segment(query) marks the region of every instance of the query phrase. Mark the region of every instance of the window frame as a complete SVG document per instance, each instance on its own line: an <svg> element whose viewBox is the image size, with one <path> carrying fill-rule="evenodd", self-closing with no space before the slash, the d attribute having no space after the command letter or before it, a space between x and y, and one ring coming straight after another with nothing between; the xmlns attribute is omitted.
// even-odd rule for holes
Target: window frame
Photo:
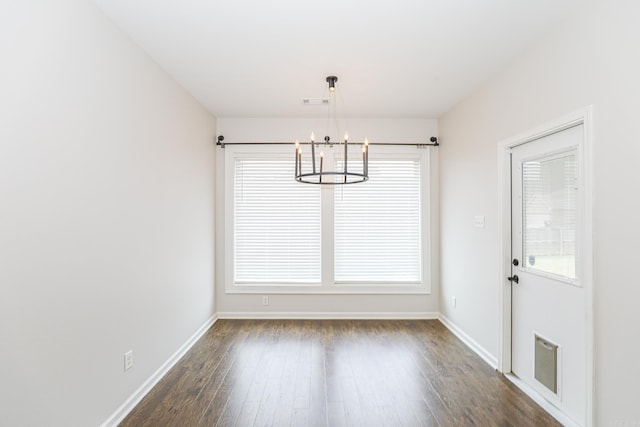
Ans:
<svg viewBox="0 0 640 427"><path fill-rule="evenodd" d="M378 282L356 283L352 282L336 283L334 276L334 191L340 191L341 185L321 185L321 259L321 281L317 283L234 283L235 252L234 221L235 159L239 157L250 157L254 156L291 159L292 181L294 153L292 146L238 144L224 148L223 170L219 176L223 179L224 196L221 200L224 204L224 263L225 293L230 294L411 294L431 294L431 284L433 273L432 250L432 207L431 200L433 196L432 179L432 158L430 149L416 146L376 146L370 149L369 160L375 160L377 156L386 159L416 159L420 162L421 230L421 279L419 283L387 282ZM352 185L368 185L366 183ZM312 185L300 183L299 185Z"/></svg>

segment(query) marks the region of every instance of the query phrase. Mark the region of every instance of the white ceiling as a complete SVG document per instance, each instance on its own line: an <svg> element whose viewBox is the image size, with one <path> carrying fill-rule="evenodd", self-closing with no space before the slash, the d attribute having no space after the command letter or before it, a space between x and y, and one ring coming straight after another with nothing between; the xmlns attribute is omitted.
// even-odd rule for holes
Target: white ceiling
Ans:
<svg viewBox="0 0 640 427"><path fill-rule="evenodd" d="M583 0L207 0L93 0L128 34L189 92L217 117L322 117L326 107L302 106L302 97L323 97L327 94L325 77L333 73L339 77L337 85L342 97L341 115L366 118L437 118L489 79L534 41L582 5Z"/></svg>

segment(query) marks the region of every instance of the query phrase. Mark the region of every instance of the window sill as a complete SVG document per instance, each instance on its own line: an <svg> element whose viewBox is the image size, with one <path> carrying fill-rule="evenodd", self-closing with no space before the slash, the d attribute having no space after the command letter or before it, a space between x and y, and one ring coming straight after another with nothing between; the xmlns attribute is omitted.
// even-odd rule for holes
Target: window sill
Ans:
<svg viewBox="0 0 640 427"><path fill-rule="evenodd" d="M350 284L348 285L333 285L329 286L315 285L241 285L227 286L224 293L231 294L297 294L320 295L357 295L361 294L376 295L415 295L419 294L426 295L431 294L431 289L423 284L396 284L356 285Z"/></svg>

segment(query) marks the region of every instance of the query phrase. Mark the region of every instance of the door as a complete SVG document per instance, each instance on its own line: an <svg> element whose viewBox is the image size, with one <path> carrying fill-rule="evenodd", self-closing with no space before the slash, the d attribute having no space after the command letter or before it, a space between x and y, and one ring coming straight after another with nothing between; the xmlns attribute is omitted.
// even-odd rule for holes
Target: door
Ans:
<svg viewBox="0 0 640 427"><path fill-rule="evenodd" d="M586 294L581 280L582 262L582 192L581 177L583 125L578 125L513 148L511 153L512 229L512 275L509 279L512 287L512 341L511 362L512 372L579 425L585 425L587 391Z"/></svg>

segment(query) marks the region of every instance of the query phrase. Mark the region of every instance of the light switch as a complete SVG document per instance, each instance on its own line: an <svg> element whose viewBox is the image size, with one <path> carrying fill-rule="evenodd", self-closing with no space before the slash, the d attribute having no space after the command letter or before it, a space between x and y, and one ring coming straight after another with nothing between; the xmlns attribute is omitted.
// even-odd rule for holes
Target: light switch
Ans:
<svg viewBox="0 0 640 427"><path fill-rule="evenodd" d="M476 215L474 218L474 226L477 228L485 228L485 217L481 215Z"/></svg>

